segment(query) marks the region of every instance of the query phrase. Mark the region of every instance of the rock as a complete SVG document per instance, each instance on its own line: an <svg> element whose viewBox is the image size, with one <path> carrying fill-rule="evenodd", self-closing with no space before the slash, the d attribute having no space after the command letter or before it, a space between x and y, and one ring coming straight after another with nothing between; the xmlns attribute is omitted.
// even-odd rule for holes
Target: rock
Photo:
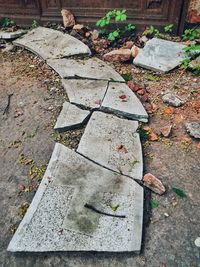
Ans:
<svg viewBox="0 0 200 267"><path fill-rule="evenodd" d="M63 251L76 251L127 252L139 252L141 248L143 216L143 188L131 179L101 167L61 144L56 143L54 150L46 171L32 202L9 245L8 250L14 252L24 251L28 252ZM86 204L91 206L102 212L106 213L110 215L102 214L86 207ZM117 210L113 210L112 205L118 205Z"/></svg>
<svg viewBox="0 0 200 267"><path fill-rule="evenodd" d="M160 129L161 134L165 137L169 137L171 133L172 127L172 125L167 125L163 127Z"/></svg>
<svg viewBox="0 0 200 267"><path fill-rule="evenodd" d="M140 89L136 92L140 95L144 95L145 94L145 90L144 89Z"/></svg>
<svg viewBox="0 0 200 267"><path fill-rule="evenodd" d="M63 34L62 32L48 28L43 27L39 27L34 29L25 35L21 38L13 42L13 44L19 46L23 47L40 56L44 60L61 58L81 54L91 54L90 48L82 42L68 34Z"/></svg>
<svg viewBox="0 0 200 267"><path fill-rule="evenodd" d="M198 237L197 239L196 237L195 244L196 246L200 248L200 237Z"/></svg>
<svg viewBox="0 0 200 267"><path fill-rule="evenodd" d="M131 50L129 49L120 49L118 50L114 50L108 53L103 56L103 59L110 62L123 62L127 61L131 59Z"/></svg>
<svg viewBox="0 0 200 267"><path fill-rule="evenodd" d="M0 39L4 39L9 40L15 39L21 36L26 33L28 32L25 30L16 30L18 31L8 32L4 31L0 31Z"/></svg>
<svg viewBox="0 0 200 267"><path fill-rule="evenodd" d="M143 35L143 36L139 38L139 42L143 44L144 45L145 44L150 40L145 36L147 35Z"/></svg>
<svg viewBox="0 0 200 267"><path fill-rule="evenodd" d="M123 48L126 49L130 49L134 46L134 42L132 41L127 41L124 46Z"/></svg>
<svg viewBox="0 0 200 267"><path fill-rule="evenodd" d="M94 41L98 39L99 35L99 31L95 29L95 31L94 29L91 33L91 37L92 41Z"/></svg>
<svg viewBox="0 0 200 267"><path fill-rule="evenodd" d="M143 160L141 144L140 140L139 135L136 131L138 127L138 122L135 121L125 120L112 115L99 112L94 112L91 117L87 125L84 133L79 144L77 151L84 156L89 159L109 169L122 174L127 175L135 179L142 180L143 174Z"/></svg>
<svg viewBox="0 0 200 267"><path fill-rule="evenodd" d="M128 81L127 84L130 89L134 92L137 92L139 90L143 88L141 88L136 84L132 81Z"/></svg>
<svg viewBox="0 0 200 267"><path fill-rule="evenodd" d="M134 45L131 49L131 54L134 59L138 54L140 52L140 48L138 48L138 47Z"/></svg>
<svg viewBox="0 0 200 267"><path fill-rule="evenodd" d="M9 52L12 51L12 50L14 46L10 43L6 43L6 47L3 49L2 50L3 53Z"/></svg>
<svg viewBox="0 0 200 267"><path fill-rule="evenodd" d="M65 28L70 28L74 26L75 24L75 20L73 15L70 11L66 9L62 9L61 14L63 18L63 24Z"/></svg>
<svg viewBox="0 0 200 267"><path fill-rule="evenodd" d="M164 186L160 180L150 173L146 173L148 174L144 175L143 181L145 186L152 190L154 192L160 195L164 194L166 190Z"/></svg>
<svg viewBox="0 0 200 267"><path fill-rule="evenodd" d="M183 50L186 46L179 43L164 40L156 38L153 38L147 42L145 46L136 57L133 62L135 65L143 67L148 69L165 73L173 69L179 65L180 65L182 61L186 58L186 54Z"/></svg>
<svg viewBox="0 0 200 267"><path fill-rule="evenodd" d="M163 102L168 104L174 107L178 107L184 104L186 102L183 100L175 94L173 93L168 93L166 94L162 97Z"/></svg>
<svg viewBox="0 0 200 267"><path fill-rule="evenodd" d="M82 24L76 24L73 26L73 30L78 31L80 31L84 29L84 25Z"/></svg>
<svg viewBox="0 0 200 267"><path fill-rule="evenodd" d="M200 56L190 62L189 65L189 67L193 69L194 68L198 66L200 66Z"/></svg>
<svg viewBox="0 0 200 267"><path fill-rule="evenodd" d="M189 133L189 135L195 138L199 139L200 137L200 123L198 122L189 122L191 123L187 123L185 124L187 132Z"/></svg>

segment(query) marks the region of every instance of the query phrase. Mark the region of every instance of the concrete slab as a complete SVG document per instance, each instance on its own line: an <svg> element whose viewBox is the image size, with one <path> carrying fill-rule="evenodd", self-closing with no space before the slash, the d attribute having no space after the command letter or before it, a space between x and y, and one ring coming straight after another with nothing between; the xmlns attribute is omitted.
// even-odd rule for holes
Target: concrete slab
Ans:
<svg viewBox="0 0 200 267"><path fill-rule="evenodd" d="M74 129L79 128L85 124L89 118L90 112L86 110L83 110L73 105L68 102L63 103L63 107L61 112L58 118L55 126L54 129L59 131L60 132L61 132Z"/></svg>
<svg viewBox="0 0 200 267"><path fill-rule="evenodd" d="M21 36L27 32L28 31L22 30L16 30L18 31L10 32L0 31L0 39L4 39L9 40L15 39Z"/></svg>
<svg viewBox="0 0 200 267"><path fill-rule="evenodd" d="M139 99L136 96L130 89L126 84L120 83L110 82L109 85L108 89L102 104L101 109L105 111L115 113L115 114L123 116L130 119L146 122L148 121L148 115Z"/></svg>
<svg viewBox="0 0 200 267"><path fill-rule="evenodd" d="M54 151L43 179L29 208L18 228L8 247L8 251L19 252L19 251L34 252L57 251L105 251L112 252L135 251L140 252L142 232L143 208L143 188L134 181L124 176L116 174L97 165L88 160L71 150L60 144L56 144ZM86 208L91 206L100 211L101 213L96 212L94 209Z"/></svg>
<svg viewBox="0 0 200 267"><path fill-rule="evenodd" d="M47 60L47 64L52 68L59 74L61 78L82 78L91 79L115 81L124 81L124 80L113 68L97 58L93 58L82 60L67 59L64 58L62 59Z"/></svg>
<svg viewBox="0 0 200 267"><path fill-rule="evenodd" d="M81 54L91 54L90 49L83 43L77 39L67 34L63 34L62 32L47 28L43 27L39 27L34 29L27 34L23 37L13 42L14 45L25 47L27 49L36 54L45 60L49 59L60 58Z"/></svg>
<svg viewBox="0 0 200 267"><path fill-rule="evenodd" d="M154 38L149 41L148 41L145 46L143 50L142 48L139 53L136 57L133 62L135 65L143 67L148 69L165 73L173 69L179 65L180 65L181 61L185 59L185 53L183 50L186 46L182 44L177 43L156 38Z"/></svg>
<svg viewBox="0 0 200 267"><path fill-rule="evenodd" d="M71 103L74 103L84 107L90 108L92 109L99 108L106 92L108 85L108 81L96 80L76 79L62 79L62 83L65 89L69 99Z"/></svg>
<svg viewBox="0 0 200 267"><path fill-rule="evenodd" d="M105 167L122 174L127 175L135 179L142 180L143 174L143 163L142 150L139 136L136 132L138 126L138 122L121 119L109 114L107 114L100 112L94 112L91 117L87 125L84 133L79 144L77 152L81 154L95 162Z"/></svg>

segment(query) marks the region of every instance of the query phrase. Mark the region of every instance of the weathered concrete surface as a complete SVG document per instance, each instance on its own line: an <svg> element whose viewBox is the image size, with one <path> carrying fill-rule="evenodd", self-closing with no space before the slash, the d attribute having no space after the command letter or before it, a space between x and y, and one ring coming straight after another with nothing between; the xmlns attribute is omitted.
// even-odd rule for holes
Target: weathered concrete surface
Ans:
<svg viewBox="0 0 200 267"><path fill-rule="evenodd" d="M156 38L154 38L149 41L145 45L144 49L142 49L134 60L133 62L135 65L143 67L151 70L163 72L164 73L169 71L180 65L181 61L185 59L185 53L183 50L186 46L182 44L177 43Z"/></svg>
<svg viewBox="0 0 200 267"><path fill-rule="evenodd" d="M54 129L59 131L60 132L68 130L77 128L83 126L87 121L90 114L90 112L86 110L83 110L73 105L68 102L64 102L62 110L58 118L55 126Z"/></svg>
<svg viewBox="0 0 200 267"><path fill-rule="evenodd" d="M131 176L133 178L141 180L143 172L143 162L141 145L139 136L136 132L138 126L138 122L134 121L130 121L118 118L109 114L98 112L94 112L88 123L88 124L82 137L77 151L83 155L99 164L117 172L127 175Z"/></svg>
<svg viewBox="0 0 200 267"><path fill-rule="evenodd" d="M104 62L97 58L93 58L82 60L67 59L63 58L64 59L55 59L49 60L48 59L47 64L51 67L59 74L61 78L73 78L75 77L93 79L106 80L113 81L111 80L118 81L124 81L124 79L111 67Z"/></svg>
<svg viewBox="0 0 200 267"><path fill-rule="evenodd" d="M110 82L109 85L108 89L102 104L101 109L106 111L115 113L115 114L123 116L130 119L144 121L142 122L147 122L148 120L148 115L139 99L136 96L130 89L126 84Z"/></svg>
<svg viewBox="0 0 200 267"><path fill-rule="evenodd" d="M16 30L18 31L10 32L0 31L0 39L7 39L7 40L11 39L15 39L21 36L27 32L23 30Z"/></svg>
<svg viewBox="0 0 200 267"><path fill-rule="evenodd" d="M106 92L108 85L108 81L96 80L76 79L62 79L62 83L66 92L71 103L74 103L84 107L95 109L93 108L99 108Z"/></svg>
<svg viewBox="0 0 200 267"><path fill-rule="evenodd" d="M61 33L61 32L51 29L43 27L39 27L34 29L27 34L23 37L13 42L14 45L22 46L29 50L38 55L45 60L50 59L61 58L81 54L91 54L90 49L83 43L70 35Z"/></svg>
<svg viewBox="0 0 200 267"><path fill-rule="evenodd" d="M131 179L114 173L99 166L86 159L75 152L62 145L57 143L46 171L43 179L29 208L8 247L8 251L31 251L35 252L54 251L108 251L112 252L129 251L139 251L141 246L143 207L143 188ZM86 202L101 211L106 212L114 216L125 216L125 218L112 217L98 213L85 207ZM112 207L118 206L117 210L113 211Z"/></svg>

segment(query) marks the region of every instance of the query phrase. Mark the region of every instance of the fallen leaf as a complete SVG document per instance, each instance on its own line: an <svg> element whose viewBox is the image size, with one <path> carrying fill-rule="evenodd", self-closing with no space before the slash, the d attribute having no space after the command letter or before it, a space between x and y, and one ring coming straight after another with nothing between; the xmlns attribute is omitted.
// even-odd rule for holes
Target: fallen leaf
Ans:
<svg viewBox="0 0 200 267"><path fill-rule="evenodd" d="M120 205L119 204L115 206L114 207L111 203L109 206L114 212L116 212Z"/></svg>
<svg viewBox="0 0 200 267"><path fill-rule="evenodd" d="M200 149L200 141L196 146L196 147Z"/></svg>
<svg viewBox="0 0 200 267"><path fill-rule="evenodd" d="M152 132L150 132L150 139L148 140L153 141L157 141L158 139L158 137L156 133Z"/></svg>
<svg viewBox="0 0 200 267"><path fill-rule="evenodd" d="M163 112L168 115L170 115L174 113L174 108L170 107L165 107L167 108L164 108Z"/></svg>
<svg viewBox="0 0 200 267"><path fill-rule="evenodd" d="M134 92L136 92L141 89L143 88L141 88L137 85L132 82L133 81L128 81L127 84L130 89Z"/></svg>
<svg viewBox="0 0 200 267"><path fill-rule="evenodd" d="M123 100L127 98L125 94L122 94L118 97Z"/></svg>
<svg viewBox="0 0 200 267"><path fill-rule="evenodd" d="M175 187L172 188L172 189L175 194L181 198L186 198L187 196L183 191Z"/></svg>
<svg viewBox="0 0 200 267"><path fill-rule="evenodd" d="M117 147L117 149L118 151L122 149L123 147L122 143L121 145L120 143Z"/></svg>
<svg viewBox="0 0 200 267"><path fill-rule="evenodd" d="M164 264L162 264L161 267L166 267L166 265Z"/></svg>

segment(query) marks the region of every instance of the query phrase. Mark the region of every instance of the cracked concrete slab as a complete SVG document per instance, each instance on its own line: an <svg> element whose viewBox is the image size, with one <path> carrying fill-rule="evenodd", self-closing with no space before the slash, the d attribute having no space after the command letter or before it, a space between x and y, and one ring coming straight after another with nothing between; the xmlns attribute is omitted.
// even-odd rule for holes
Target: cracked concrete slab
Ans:
<svg viewBox="0 0 200 267"><path fill-rule="evenodd" d="M47 61L47 64L52 68L59 74L61 78L81 78L90 79L103 80L124 82L124 79L110 66L101 60L97 58L93 58L80 60L70 59L62 58L64 59L52 59Z"/></svg>
<svg viewBox="0 0 200 267"><path fill-rule="evenodd" d="M143 67L148 69L165 73L173 69L179 65L180 65L181 61L185 59L186 56L184 51L183 50L186 46L182 44L170 41L160 39L156 38L153 38L147 42L143 50L142 48L139 53L134 60L133 63L138 66Z"/></svg>
<svg viewBox="0 0 200 267"><path fill-rule="evenodd" d="M25 47L27 49L36 54L45 60L50 59L60 58L67 57L74 55L86 54L90 55L91 53L90 48L77 39L67 34L63 34L62 32L55 30L43 27L39 27L34 29L21 38L13 42L14 45Z"/></svg>
<svg viewBox="0 0 200 267"><path fill-rule="evenodd" d="M73 105L68 102L64 102L62 110L58 118L55 126L54 129L59 131L60 132L82 127L86 123L89 118L90 112L86 110L83 110Z"/></svg>
<svg viewBox="0 0 200 267"><path fill-rule="evenodd" d="M0 39L4 39L9 40L15 39L21 36L27 32L24 30L16 30L18 31L10 32L0 31Z"/></svg>
<svg viewBox="0 0 200 267"><path fill-rule="evenodd" d="M142 104L135 94L134 94L126 84L120 83L110 82L108 88L106 95L101 106L101 109L105 111L117 114L130 119L146 122L148 121L148 115Z"/></svg>
<svg viewBox="0 0 200 267"><path fill-rule="evenodd" d="M33 200L25 216L19 226L8 247L8 251L17 252L23 251L28 252L63 251L106 251L111 252L140 251L141 245L143 214L143 188L131 179L103 168L86 159L75 152L62 145L57 143L54 150L46 172ZM92 207L102 212L98 213L94 210L86 207Z"/></svg>
<svg viewBox="0 0 200 267"><path fill-rule="evenodd" d="M136 131L138 127L138 121L133 121L121 119L109 114L107 114L100 112L94 112L91 117L87 125L84 133L79 144L77 151L81 154L95 162L107 168L122 174L127 175L135 179L142 180L143 174L143 160L141 144L140 140L139 135Z"/></svg>
<svg viewBox="0 0 200 267"><path fill-rule="evenodd" d="M97 80L77 79L62 79L62 83L65 90L71 103L73 103L84 107L93 109L98 108L99 108L106 92L108 85L108 81Z"/></svg>

